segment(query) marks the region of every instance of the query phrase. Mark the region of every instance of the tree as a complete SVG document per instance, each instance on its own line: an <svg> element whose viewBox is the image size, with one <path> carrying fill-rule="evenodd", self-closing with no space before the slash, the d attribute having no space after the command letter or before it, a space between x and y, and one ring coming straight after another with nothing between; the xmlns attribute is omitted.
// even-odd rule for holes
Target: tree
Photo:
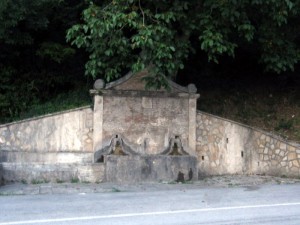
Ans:
<svg viewBox="0 0 300 225"><path fill-rule="evenodd" d="M244 44L251 44L260 54L259 62L265 65L266 70L280 73L287 70L293 70L295 65L300 60L299 47L299 20L300 4L299 0L174 0L155 0L151 1L131 0L113 0L111 1L96 1L88 6L82 13L82 23L72 26L67 32L67 40L78 47L86 49L90 57L86 65L86 74L94 78L103 77L108 81L120 76L127 70L138 71L146 67L150 69L150 74L146 79L146 88L153 87L157 89L167 87L166 76L174 76L179 70L184 68L184 63L189 54L200 50L206 52L209 61L218 62L223 54L234 57L236 48ZM193 41L196 37L197 41Z"/></svg>
<svg viewBox="0 0 300 225"><path fill-rule="evenodd" d="M31 0L17 1L1 0L0 3L0 108L0 121L3 122L19 116L31 106L52 97L63 89L68 90L70 85L74 85L77 80L83 80L82 70L77 72L72 68L80 68L78 61L81 56L77 55L75 50L70 45L66 43L65 36L66 29L74 24L79 22L80 13L87 5L81 1L59 0Z"/></svg>

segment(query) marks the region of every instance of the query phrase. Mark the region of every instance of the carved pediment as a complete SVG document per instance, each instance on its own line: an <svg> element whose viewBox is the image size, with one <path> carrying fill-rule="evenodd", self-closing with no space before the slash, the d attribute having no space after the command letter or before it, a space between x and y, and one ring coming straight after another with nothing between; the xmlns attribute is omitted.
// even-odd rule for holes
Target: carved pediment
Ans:
<svg viewBox="0 0 300 225"><path fill-rule="evenodd" d="M95 83L94 88L97 90L105 89L108 90L116 90L137 91L145 91L145 81L142 79L148 76L148 72L145 68L145 70L135 73L130 72L123 77L115 81L104 84L105 83L101 80L97 80ZM170 88L171 88L171 92L175 93L182 92L187 93L191 93L195 94L197 92L197 88L194 84L190 84L186 87L184 87L170 80L168 80Z"/></svg>

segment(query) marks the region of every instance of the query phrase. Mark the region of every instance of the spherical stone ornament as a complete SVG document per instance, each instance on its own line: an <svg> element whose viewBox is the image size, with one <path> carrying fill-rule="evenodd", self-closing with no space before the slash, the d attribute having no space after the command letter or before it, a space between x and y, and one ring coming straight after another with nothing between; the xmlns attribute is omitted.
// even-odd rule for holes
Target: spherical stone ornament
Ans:
<svg viewBox="0 0 300 225"><path fill-rule="evenodd" d="M196 88L195 84L189 84L188 87L188 92L191 93L197 93L197 86Z"/></svg>
<svg viewBox="0 0 300 225"><path fill-rule="evenodd" d="M94 84L94 89L96 90L100 90L104 88L105 84L105 82L101 79L97 79Z"/></svg>

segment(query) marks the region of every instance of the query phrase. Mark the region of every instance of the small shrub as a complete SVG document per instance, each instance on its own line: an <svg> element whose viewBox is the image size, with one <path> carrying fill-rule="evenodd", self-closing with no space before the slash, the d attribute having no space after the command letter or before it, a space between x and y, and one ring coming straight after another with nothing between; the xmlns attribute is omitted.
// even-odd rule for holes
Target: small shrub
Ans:
<svg viewBox="0 0 300 225"><path fill-rule="evenodd" d="M71 179L71 183L78 183L79 181L80 180L76 177L75 177Z"/></svg>
<svg viewBox="0 0 300 225"><path fill-rule="evenodd" d="M120 192L122 191L117 188L113 187L111 191L112 192Z"/></svg>
<svg viewBox="0 0 300 225"><path fill-rule="evenodd" d="M23 184L28 184L26 180L24 179L22 179L21 182Z"/></svg>
<svg viewBox="0 0 300 225"><path fill-rule="evenodd" d="M31 184L39 184L46 183L42 180L39 180L33 179L32 181L31 179Z"/></svg>
<svg viewBox="0 0 300 225"><path fill-rule="evenodd" d="M275 128L276 131L283 130L291 130L293 128L294 122L292 119L287 120L283 119L281 119L278 124Z"/></svg>

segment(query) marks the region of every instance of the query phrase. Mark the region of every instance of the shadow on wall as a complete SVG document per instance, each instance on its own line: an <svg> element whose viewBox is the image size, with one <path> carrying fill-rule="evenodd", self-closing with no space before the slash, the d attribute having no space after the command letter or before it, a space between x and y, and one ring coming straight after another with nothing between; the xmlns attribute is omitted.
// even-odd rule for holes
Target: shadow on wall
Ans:
<svg viewBox="0 0 300 225"><path fill-rule="evenodd" d="M1 163L0 164L0 186L4 185L5 183L5 181L3 175L4 171L3 173L3 167Z"/></svg>

